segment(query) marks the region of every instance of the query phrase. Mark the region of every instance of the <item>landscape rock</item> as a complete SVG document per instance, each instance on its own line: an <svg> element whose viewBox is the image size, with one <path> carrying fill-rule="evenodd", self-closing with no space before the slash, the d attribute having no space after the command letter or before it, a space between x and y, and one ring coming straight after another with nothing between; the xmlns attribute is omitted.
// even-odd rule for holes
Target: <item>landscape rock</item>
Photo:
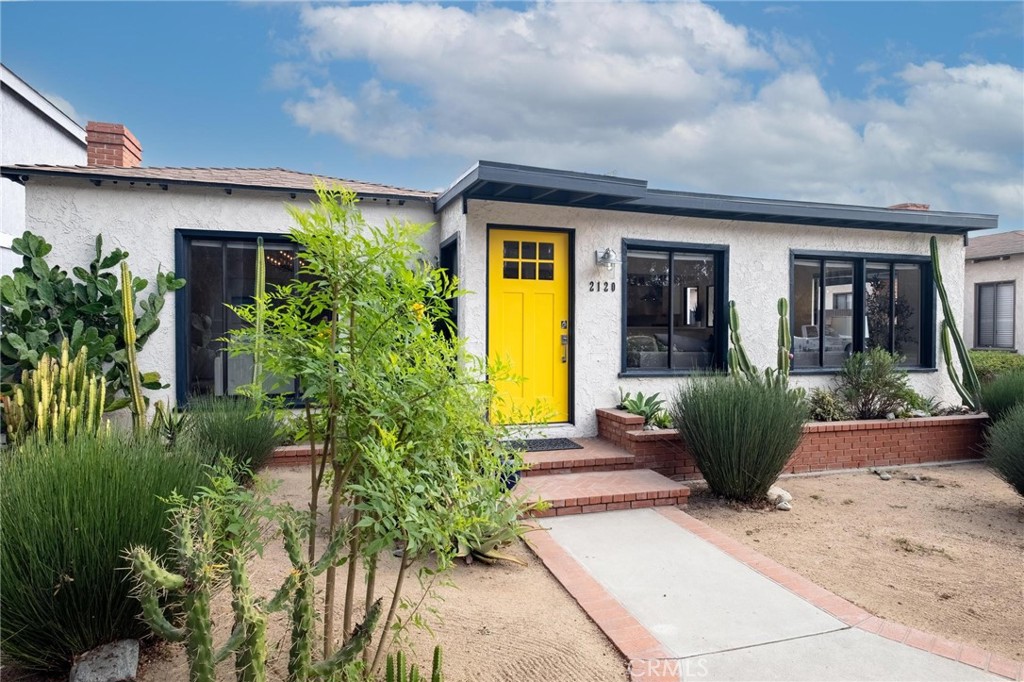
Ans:
<svg viewBox="0 0 1024 682"><path fill-rule="evenodd" d="M777 504L781 502L790 503L793 499L790 493L778 486L773 486L769 488L767 495L768 500Z"/></svg>
<svg viewBox="0 0 1024 682"><path fill-rule="evenodd" d="M879 475L880 480L887 481L891 479L892 477L889 473L885 472L880 472Z"/></svg>
<svg viewBox="0 0 1024 682"><path fill-rule="evenodd" d="M781 501L776 504L776 509L780 511L790 511L792 508L790 503L786 501Z"/></svg>
<svg viewBox="0 0 1024 682"><path fill-rule="evenodd" d="M894 420L896 419L896 415L891 412L886 414L886 419L889 420Z"/></svg>
<svg viewBox="0 0 1024 682"><path fill-rule="evenodd" d="M136 679L139 657L139 640L120 640L96 648L82 655L75 663L70 673L69 682L132 682Z"/></svg>

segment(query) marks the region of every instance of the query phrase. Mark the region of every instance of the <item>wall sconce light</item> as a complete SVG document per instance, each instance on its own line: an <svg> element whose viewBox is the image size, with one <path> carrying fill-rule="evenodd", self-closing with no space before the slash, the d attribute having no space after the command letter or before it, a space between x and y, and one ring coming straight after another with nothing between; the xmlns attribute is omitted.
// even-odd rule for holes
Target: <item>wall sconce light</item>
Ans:
<svg viewBox="0 0 1024 682"><path fill-rule="evenodd" d="M617 256L616 252L610 248L606 248L603 251L598 249L595 253L595 261L598 266L603 266L609 271L613 270L615 265L623 262Z"/></svg>

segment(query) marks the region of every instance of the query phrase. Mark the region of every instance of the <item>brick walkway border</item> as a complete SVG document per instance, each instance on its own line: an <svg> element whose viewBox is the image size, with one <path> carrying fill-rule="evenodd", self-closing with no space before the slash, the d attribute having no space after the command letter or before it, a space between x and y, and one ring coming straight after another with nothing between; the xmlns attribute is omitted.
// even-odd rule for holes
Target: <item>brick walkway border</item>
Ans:
<svg viewBox="0 0 1024 682"><path fill-rule="evenodd" d="M1016 681L1024 681L1024 664L966 643L951 640L878 617L848 601L674 507L661 507L654 510L673 523L707 541L722 551L786 589L852 627ZM542 522L532 524L537 529L525 534L526 543L630 663L631 679L652 682L679 680L679 670L657 662L671 660L670 655L651 633L638 621L541 527Z"/></svg>

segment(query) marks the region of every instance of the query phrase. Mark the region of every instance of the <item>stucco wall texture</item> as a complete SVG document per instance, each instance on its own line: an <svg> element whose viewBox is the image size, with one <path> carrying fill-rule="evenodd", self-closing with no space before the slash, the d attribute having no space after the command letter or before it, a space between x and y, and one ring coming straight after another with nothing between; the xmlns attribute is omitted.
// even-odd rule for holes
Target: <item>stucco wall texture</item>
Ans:
<svg viewBox="0 0 1024 682"><path fill-rule="evenodd" d="M134 275L149 278L161 267L164 271L175 270L174 253L175 229L284 233L293 225L285 203L307 207L313 195L300 195L290 202L287 193L237 190L230 195L218 189L199 189L171 185L167 191L154 186L105 183L98 188L83 180L31 180L27 192L27 229L46 238L54 247L48 258L51 264L60 264L70 271L72 266L88 264L93 259L95 235L102 233L105 253L118 246L130 253L129 262ZM169 389L149 393L151 398L175 401L175 294L169 294L162 312L160 327L149 340L139 358L142 371L158 371ZM430 203L407 200L404 206L366 199L359 205L369 225L382 225L389 218L432 224L436 221ZM423 247L429 254L436 254L438 242L436 228L425 236Z"/></svg>
<svg viewBox="0 0 1024 682"><path fill-rule="evenodd" d="M73 139L61 128L7 89L6 84L0 90L0 127L4 132L3 142L0 146L0 164L86 164L86 150L84 140ZM9 251L10 239L21 235L25 228L25 189L19 183L4 178L0 180L0 274L9 274L10 270L17 266L16 257Z"/></svg>
<svg viewBox="0 0 1024 682"><path fill-rule="evenodd" d="M575 234L575 278L571 295L574 308L574 348L573 423L546 427L543 433L553 436L589 436L597 434L595 408L615 406L619 398L619 389L671 396L686 378L621 378L621 264L610 271L595 264L595 251L610 247L620 254L623 238L702 244L728 245L729 298L736 301L741 316L744 342L753 363L760 367L775 366L777 327L776 300L790 295L790 250L807 250L928 256L930 236L922 234L727 221L470 200L466 217L449 206L441 216L442 236L462 230L460 249L462 285L473 292L463 303L459 332L468 337L471 352L482 355L486 352L486 232L489 224L570 229ZM940 258L951 305L959 317L963 307L964 278L962 238L940 237ZM910 380L917 391L949 403L958 403L958 396L949 380L939 351L938 371L912 372ZM829 384L830 376L794 376L793 384L810 388ZM616 281L615 293L590 293L589 281ZM935 333L942 314L937 311Z"/></svg>
<svg viewBox="0 0 1024 682"><path fill-rule="evenodd" d="M972 347L977 347L977 335L975 309L976 303L976 284L1015 281L1015 297L1014 350L1020 352L1024 343L1024 255L1014 255L1005 260L990 260L978 262L967 262L965 266L964 339Z"/></svg>
<svg viewBox="0 0 1024 682"><path fill-rule="evenodd" d="M621 378L621 264L609 271L594 264L594 252L609 247L620 253L623 238L729 246L729 298L736 300L743 320L745 342L753 362L760 366L775 366L776 300L788 295L790 249L927 256L929 236L920 234L735 222L470 200L466 215L457 201L435 216L428 202L406 201L404 206L368 200L360 204L368 223L381 224L390 217L436 225L424 241L425 250L436 255L439 241L458 234L458 268L463 287L471 292L459 302L460 334L467 338L469 352L486 355L486 240L488 224L571 229L575 239L575 280L572 284L574 361L573 422L542 429L550 436L589 436L597 434L596 408L616 405L620 389L670 396L686 378ZM107 250L116 246L131 252L130 264L137 275L149 277L158 268L173 270L175 229L285 233L290 226L285 193L235 190L231 196L214 189L105 184L98 188L81 180L32 180L27 195L27 227L55 244L50 260L70 266L91 261L95 235L102 232ZM152 397L174 400L175 388L175 313L173 296L169 296L158 329L139 358L144 370L159 372L169 388ZM954 311L962 312L964 287L963 250L961 237L940 238L944 275ZM918 391L949 403L958 401L939 357L939 371L911 373L911 382ZM829 376L795 376L794 384L810 387L829 384ZM616 281L616 293L591 293L589 282ZM291 204L306 205L311 195L301 196Z"/></svg>

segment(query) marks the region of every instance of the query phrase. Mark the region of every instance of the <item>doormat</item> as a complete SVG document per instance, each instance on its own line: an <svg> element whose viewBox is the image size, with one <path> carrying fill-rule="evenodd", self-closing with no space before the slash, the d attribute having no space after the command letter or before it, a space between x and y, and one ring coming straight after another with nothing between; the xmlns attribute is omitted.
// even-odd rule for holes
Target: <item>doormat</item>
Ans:
<svg viewBox="0 0 1024 682"><path fill-rule="evenodd" d="M530 452L563 450L576 449L582 449L583 446L568 438L549 438L547 439L538 439L512 440L504 441L507 446L516 450L524 450Z"/></svg>

